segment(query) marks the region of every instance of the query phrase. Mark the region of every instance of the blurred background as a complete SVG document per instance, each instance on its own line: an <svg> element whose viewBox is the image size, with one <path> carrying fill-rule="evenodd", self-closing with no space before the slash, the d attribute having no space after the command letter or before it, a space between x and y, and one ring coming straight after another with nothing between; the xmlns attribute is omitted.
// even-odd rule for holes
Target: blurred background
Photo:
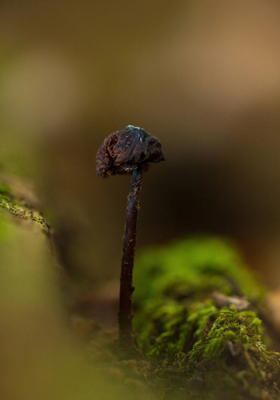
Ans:
<svg viewBox="0 0 280 400"><path fill-rule="evenodd" d="M279 158L280 150L280 120L278 109L280 102L280 4L273 0L238 0L234 2L212 1L160 1L156 0L127 2L123 1L18 1L1 1L0 26L1 137L0 147L1 165L6 171L35 178L44 208L51 210L53 222L57 231L63 261L68 268L97 280L118 276L126 202L130 181L128 176L102 180L95 175L95 158L97 150L108 135L131 124L141 127L161 139L167 162L152 166L144 181L138 232L138 248L195 232L226 234L239 242L251 266L258 270L267 284L277 287L279 278L280 190Z"/></svg>
<svg viewBox="0 0 280 400"><path fill-rule="evenodd" d="M161 139L167 162L152 166L144 178L138 232L138 251L148 245L165 243L175 238L195 233L224 234L237 242L249 265L269 288L278 289L280 276L280 113L280 4L277 0L189 1L143 0L139 1L83 0L33 1L2 0L0 6L0 169L6 174L31 179L35 184L44 214L55 230L60 260L71 276L96 286L119 275L126 201L130 185L130 176L117 176L104 180L95 175L95 155L104 139L112 132L123 129L129 124L141 127Z"/></svg>
<svg viewBox="0 0 280 400"><path fill-rule="evenodd" d="M161 139L167 162L152 167L144 178L138 233L138 249L154 243L163 243L183 235L201 232L226 235L235 239L242 249L249 264L271 288L279 286L280 192L280 120L278 109L280 102L280 4L273 0L238 0L234 2L209 1L157 1L63 1L9 1L1 1L0 26L0 114L0 147L1 167L5 172L33 178L45 213L56 230L62 263L71 272L96 282L118 276L121 253L126 200L130 184L130 176L101 179L95 175L95 155L106 136L131 124L141 127Z"/></svg>

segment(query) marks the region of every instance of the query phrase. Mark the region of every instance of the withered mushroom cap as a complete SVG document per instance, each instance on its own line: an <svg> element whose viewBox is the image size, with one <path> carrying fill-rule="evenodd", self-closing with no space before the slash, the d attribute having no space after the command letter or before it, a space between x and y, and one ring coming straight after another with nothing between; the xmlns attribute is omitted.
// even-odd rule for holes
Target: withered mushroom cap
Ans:
<svg viewBox="0 0 280 400"><path fill-rule="evenodd" d="M103 177L107 177L111 174L121 174L131 172L139 168L139 166L150 162L155 163L165 160L160 141L155 137L146 132L145 130L131 125L128 125L124 130L113 133L105 139L104 144L98 149L96 160L96 172Z"/></svg>

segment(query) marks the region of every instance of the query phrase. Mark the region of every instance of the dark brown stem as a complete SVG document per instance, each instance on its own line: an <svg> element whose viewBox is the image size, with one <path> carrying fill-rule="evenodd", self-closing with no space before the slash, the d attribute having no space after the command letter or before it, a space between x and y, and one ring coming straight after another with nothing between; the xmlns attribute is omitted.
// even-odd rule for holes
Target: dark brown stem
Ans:
<svg viewBox="0 0 280 400"><path fill-rule="evenodd" d="M134 260L136 239L136 232L137 218L139 207L139 202L143 173L142 167L140 167L133 172L131 186L131 190L128 199L126 217L126 223L124 236L122 264L121 268L120 287L119 321L119 339L123 348L130 348L135 346L134 334L132 324L133 315L132 306L132 296L134 289L132 285L132 281Z"/></svg>

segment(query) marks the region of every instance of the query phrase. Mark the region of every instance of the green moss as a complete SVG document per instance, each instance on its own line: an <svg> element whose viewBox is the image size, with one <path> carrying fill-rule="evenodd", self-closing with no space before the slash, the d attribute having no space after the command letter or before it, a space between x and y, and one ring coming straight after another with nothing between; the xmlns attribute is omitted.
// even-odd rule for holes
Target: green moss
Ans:
<svg viewBox="0 0 280 400"><path fill-rule="evenodd" d="M264 344L261 322L257 314L257 307L264 293L264 289L256 281L246 269L235 247L226 241L219 239L196 238L174 244L166 248L150 250L140 258L136 266L135 280L137 309L135 320L135 329L144 352L156 369L149 377L161 393L164 399L200 399L227 399L231 400L264 399L270 400L280 398L280 353L269 351ZM214 290L227 296L246 295L251 302L244 311L239 311L229 302L223 306L210 296Z"/></svg>
<svg viewBox="0 0 280 400"><path fill-rule="evenodd" d="M162 296L179 299L185 297L192 297L192 299L200 299L212 292L216 290L227 295L245 295L252 301L260 299L265 290L262 287L252 276L247 270L245 265L236 248L230 241L220 238L198 237L188 239L174 243L168 246L159 248L152 248L142 253L136 260L134 275L135 290L134 301L136 307L141 306L147 301Z"/></svg>
<svg viewBox="0 0 280 400"><path fill-rule="evenodd" d="M1 182L0 183L0 208L11 214L17 218L30 221L38 226L42 229L44 233L49 234L50 230L42 215L30 205L26 203L24 199L19 200L13 193L12 189L7 185Z"/></svg>
<svg viewBox="0 0 280 400"><path fill-rule="evenodd" d="M194 303L193 305L181 304L171 299L160 300L151 302L146 305L141 314L136 317L136 330L139 334L139 338L143 349L155 362L162 362L166 364L172 363L177 356L178 352L186 353L191 347L195 338L198 338L200 333L204 330L209 321L214 320L218 311L211 301L204 303Z"/></svg>
<svg viewBox="0 0 280 400"><path fill-rule="evenodd" d="M220 309L215 306L211 300L187 305L178 304L169 299L164 303L154 302L147 306L143 316L143 326L138 328L140 332L139 339L151 363L157 366L155 372L150 376L151 380L164 395L164 399L237 399L266 398L266 393L274 399L280 398L280 357L279 353L268 351L262 341L261 321L253 311L237 311L233 306Z"/></svg>
<svg viewBox="0 0 280 400"><path fill-rule="evenodd" d="M202 380L205 386L202 392L209 391L217 398L222 397L222 394L226 394L227 398L237 399L252 398L265 398L266 393L270 393L273 398L278 398L279 393L279 375L280 357L279 353L268 351L261 340L261 322L254 312L250 311L237 312L236 310L232 310L225 309L219 311L218 315L209 332L205 332L194 345L188 354L186 359L185 370L190 376L190 380L187 385L197 391L198 388L197 381ZM234 387L235 391L231 392Z"/></svg>

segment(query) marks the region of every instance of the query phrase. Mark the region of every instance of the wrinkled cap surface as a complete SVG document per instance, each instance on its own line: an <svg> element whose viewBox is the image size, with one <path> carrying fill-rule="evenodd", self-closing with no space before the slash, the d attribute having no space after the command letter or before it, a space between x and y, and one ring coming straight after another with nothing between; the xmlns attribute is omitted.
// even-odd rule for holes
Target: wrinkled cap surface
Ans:
<svg viewBox="0 0 280 400"><path fill-rule="evenodd" d="M131 125L128 125L124 130L113 133L110 136L106 138L102 146L98 149L96 160L96 170L97 174L106 177L112 174L121 174L131 172L139 168L139 166L150 162L157 163L165 160L160 141L155 137L146 132L145 130Z"/></svg>

